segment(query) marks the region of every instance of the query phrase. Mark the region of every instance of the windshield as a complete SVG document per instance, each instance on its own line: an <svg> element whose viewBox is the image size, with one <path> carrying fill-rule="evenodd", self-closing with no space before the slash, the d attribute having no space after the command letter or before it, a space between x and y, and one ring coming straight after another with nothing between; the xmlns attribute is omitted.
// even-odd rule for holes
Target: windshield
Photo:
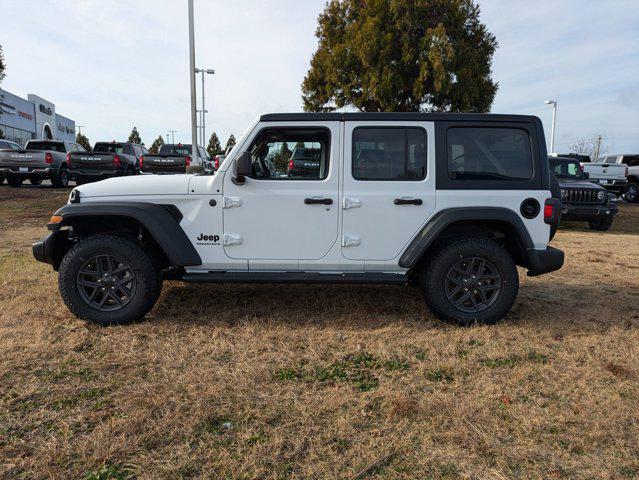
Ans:
<svg viewBox="0 0 639 480"><path fill-rule="evenodd" d="M47 151L66 152L65 147L63 142L29 142L26 148L30 150L41 151Z"/></svg>
<svg viewBox="0 0 639 480"><path fill-rule="evenodd" d="M191 155L191 145L168 145L164 144L160 149L159 153L162 155Z"/></svg>
<svg viewBox="0 0 639 480"><path fill-rule="evenodd" d="M581 179L581 168L579 163L575 161L550 159L550 165L553 172L557 177L572 178Z"/></svg>
<svg viewBox="0 0 639 480"><path fill-rule="evenodd" d="M94 148L92 152L103 153L111 153L124 154L124 145L115 143L106 144L102 143L97 143Z"/></svg>

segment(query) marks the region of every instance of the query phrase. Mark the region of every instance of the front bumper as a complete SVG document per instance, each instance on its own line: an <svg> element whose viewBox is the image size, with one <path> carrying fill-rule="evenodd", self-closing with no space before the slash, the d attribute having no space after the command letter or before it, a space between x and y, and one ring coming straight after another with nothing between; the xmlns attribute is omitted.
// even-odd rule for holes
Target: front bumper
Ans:
<svg viewBox="0 0 639 480"><path fill-rule="evenodd" d="M603 217L613 216L619 211L615 202L597 205L579 204L563 204L561 219L567 221L594 221L602 218Z"/></svg>
<svg viewBox="0 0 639 480"><path fill-rule="evenodd" d="M27 177L33 175L44 175L49 176L58 170L53 167L49 167L39 166L35 167L27 166L2 166L0 169L0 173L7 175L19 176L23 176Z"/></svg>
<svg viewBox="0 0 639 480"><path fill-rule="evenodd" d="M57 230L32 245L32 250L34 258L38 261L52 265L55 271L57 271L69 241L68 234L68 230Z"/></svg>
<svg viewBox="0 0 639 480"><path fill-rule="evenodd" d="M528 276L536 276L551 272L558 270L563 266L564 260L564 252L558 249L549 246L544 250L532 249L528 250L528 265L529 267Z"/></svg>

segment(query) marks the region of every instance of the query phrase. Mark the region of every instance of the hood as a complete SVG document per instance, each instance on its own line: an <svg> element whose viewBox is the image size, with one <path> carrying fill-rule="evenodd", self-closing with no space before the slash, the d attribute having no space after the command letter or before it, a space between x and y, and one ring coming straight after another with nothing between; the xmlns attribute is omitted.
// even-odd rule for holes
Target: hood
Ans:
<svg viewBox="0 0 639 480"><path fill-rule="evenodd" d="M581 179L567 178L557 177L557 179L561 188L580 188L596 190L605 190L605 188L601 186L586 180Z"/></svg>
<svg viewBox="0 0 639 480"><path fill-rule="evenodd" d="M79 191L82 197L121 196L125 196L142 195L146 196L155 195L183 195L188 194L188 189L189 183L193 175L181 174L174 175L142 175L118 177L103 180L78 186L75 190Z"/></svg>

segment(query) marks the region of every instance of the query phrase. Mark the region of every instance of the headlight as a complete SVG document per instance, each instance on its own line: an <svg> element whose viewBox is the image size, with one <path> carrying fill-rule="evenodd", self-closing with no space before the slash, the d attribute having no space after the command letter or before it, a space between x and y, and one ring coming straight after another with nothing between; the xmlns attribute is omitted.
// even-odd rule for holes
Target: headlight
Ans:
<svg viewBox="0 0 639 480"><path fill-rule="evenodd" d="M568 191L564 189L562 189L561 192L561 197L562 199L566 199L568 196Z"/></svg>
<svg viewBox="0 0 639 480"><path fill-rule="evenodd" d="M606 197L606 193L608 192L601 190L603 191L599 191L597 195L597 199L601 201Z"/></svg>

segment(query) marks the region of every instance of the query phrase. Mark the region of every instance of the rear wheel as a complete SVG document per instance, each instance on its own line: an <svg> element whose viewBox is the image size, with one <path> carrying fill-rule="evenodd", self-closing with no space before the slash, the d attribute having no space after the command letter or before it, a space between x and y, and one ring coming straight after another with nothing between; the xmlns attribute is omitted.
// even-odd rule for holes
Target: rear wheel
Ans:
<svg viewBox="0 0 639 480"><path fill-rule="evenodd" d="M0 173L0 185L4 183L5 179L5 175L2 173Z"/></svg>
<svg viewBox="0 0 639 480"><path fill-rule="evenodd" d="M595 221L590 221L589 226L591 230L600 231L607 231L611 228L613 221L613 216L605 217L599 219Z"/></svg>
<svg viewBox="0 0 639 480"><path fill-rule="evenodd" d="M639 202L639 183L629 183L625 189L624 194L626 201L631 203L635 203Z"/></svg>
<svg viewBox="0 0 639 480"><path fill-rule="evenodd" d="M61 168L55 176L51 179L53 187L58 188L67 188L69 181L69 173L67 168Z"/></svg>
<svg viewBox="0 0 639 480"><path fill-rule="evenodd" d="M12 187L17 188L21 186L23 182L23 178L15 175L11 174L7 175L7 181L8 185Z"/></svg>
<svg viewBox="0 0 639 480"><path fill-rule="evenodd" d="M100 325L123 324L138 320L146 315L155 304L161 292L162 280L158 268L153 262L148 254L132 241L119 237L103 235L95 235L79 242L66 254L60 266L59 277L59 287L63 300L71 312L78 317Z"/></svg>
<svg viewBox="0 0 639 480"><path fill-rule="evenodd" d="M492 324L504 317L512 307L518 291L519 281L517 270L513 259L503 248L489 240L477 238L460 238L442 249L434 255L422 273L422 285L428 307L440 318L447 321L453 321L463 325L470 325L476 322L482 324Z"/></svg>

